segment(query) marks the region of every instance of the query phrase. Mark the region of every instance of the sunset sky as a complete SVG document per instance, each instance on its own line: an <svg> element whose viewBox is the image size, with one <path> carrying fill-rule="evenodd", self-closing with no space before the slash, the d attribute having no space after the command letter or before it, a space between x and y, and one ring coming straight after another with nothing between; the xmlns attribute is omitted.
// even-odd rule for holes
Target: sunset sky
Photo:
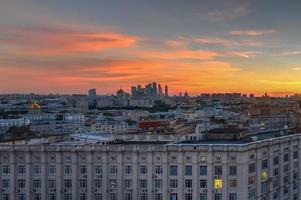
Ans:
<svg viewBox="0 0 301 200"><path fill-rule="evenodd" d="M90 88L96 88L99 94L113 93L120 88L129 91L131 85L143 84L154 81L169 85L171 94L187 90L189 94L195 95L207 92L236 92L262 94L267 92L273 95L281 95L301 92L301 1L255 0L250 1L210 0L71 0L0 0L0 93L25 92L48 93L85 93Z"/></svg>

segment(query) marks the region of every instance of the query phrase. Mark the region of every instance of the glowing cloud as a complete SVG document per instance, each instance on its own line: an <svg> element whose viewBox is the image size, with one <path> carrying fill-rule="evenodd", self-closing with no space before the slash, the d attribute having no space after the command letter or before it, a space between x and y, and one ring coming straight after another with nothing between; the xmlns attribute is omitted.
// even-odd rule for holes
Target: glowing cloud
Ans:
<svg viewBox="0 0 301 200"><path fill-rule="evenodd" d="M269 34L274 33L277 31L273 29L268 29L266 30L234 30L229 32L229 34L233 35L237 35L252 36L257 36Z"/></svg>
<svg viewBox="0 0 301 200"><path fill-rule="evenodd" d="M48 55L55 55L85 52L91 52L114 48L119 48L131 46L138 41L138 37L134 36L126 35L120 33L101 31L95 29L93 30L78 29L66 27L56 26L43 27L35 26L30 27L17 27L1 28L2 40L0 40L0 44L13 46L19 50L19 53L27 54Z"/></svg>

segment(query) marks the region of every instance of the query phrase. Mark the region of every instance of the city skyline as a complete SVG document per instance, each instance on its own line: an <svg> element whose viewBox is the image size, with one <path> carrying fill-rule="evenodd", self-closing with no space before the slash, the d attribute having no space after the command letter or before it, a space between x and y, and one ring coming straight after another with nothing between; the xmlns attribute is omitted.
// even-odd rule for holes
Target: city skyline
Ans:
<svg viewBox="0 0 301 200"><path fill-rule="evenodd" d="M30 0L21 2L4 0L0 4L0 74L0 93L25 93L29 92L42 93L85 93L90 88L95 88L100 93L114 93L120 88L130 93L131 86L155 81L170 87L168 92L172 95L187 91L191 95L198 95L202 93L213 93L236 92L260 95L266 93L277 96L301 92L301 57L301 43L299 39L301 28L298 24L301 18L300 10L301 3L296 1L292 3L269 1L193 1L129 1L71 1L40 1Z"/></svg>

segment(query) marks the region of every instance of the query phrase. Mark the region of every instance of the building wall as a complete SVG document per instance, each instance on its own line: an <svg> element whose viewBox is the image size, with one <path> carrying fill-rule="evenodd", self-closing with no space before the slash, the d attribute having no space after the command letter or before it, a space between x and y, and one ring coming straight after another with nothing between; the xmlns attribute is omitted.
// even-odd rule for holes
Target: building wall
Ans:
<svg viewBox="0 0 301 200"><path fill-rule="evenodd" d="M256 142L243 145L170 145L165 146L159 145L78 145L0 145L1 168L0 185L0 195L10 194L10 199L17 199L18 195L23 194L28 199L48 199L48 195L54 194L57 199L67 199L68 194L72 195L71 200L97 199L96 194L101 195L103 200L115 199L111 196L115 194L118 200L125 200L127 194L132 194L132 200L144 199L143 194L149 200L155 199L156 194L161 194L163 200L170 199L171 194L177 194L177 200L183 200L187 199L200 200L200 194L206 194L207 200L215 200L215 195L220 194L223 200L228 200L230 194L236 194L238 200L259 199L295 200L300 199L300 156L300 135L284 137L263 142ZM265 198L262 194L262 171L268 172L268 192ZM26 180L24 189L17 188L17 180ZM222 179L222 185L221 189L215 189L215 179ZM33 180L41 180L40 189L33 189ZM23 165L27 171L22 175L18 174L18 167ZM125 180L132 180L132 189L126 189ZM49 166L55 166L57 172L53 175L49 174ZM169 186L171 181L176 179L178 187L173 189ZM207 166L207 172L204 176L200 174L201 166ZM207 188L200 188L200 180L207 180ZM10 180L10 188L4 189L3 180ZM56 180L56 185L55 189L49 186L48 180ZM268 160L268 169L262 169L262 160ZM171 175L171 166L177 166L177 175ZM66 180L70 180L73 184L68 190L64 185ZM236 166L237 173L230 175L230 166ZM215 167L221 167L222 171L221 175L215 174ZM230 188L230 180L237 180L236 187ZM147 180L146 188L140 188L141 180ZM249 177L255 177L255 184L248 184ZM162 188L155 188L155 182L162 181ZM256 167L255 171L248 171L253 162ZM255 197L248 198L250 191L255 191ZM279 176L273 175L274 168L279 170ZM273 181L279 181L279 187L273 187ZM127 166L131 166L131 174L126 173ZM95 185L97 180L101 180L101 188ZM190 188L185 187L185 182L191 181ZM278 164L272 163L277 156L279 157ZM70 174L66 174L68 166L72 169ZM284 172L284 166L288 164L288 172ZM294 182L293 175L294 171L298 173ZM284 194L285 186L289 188L288 193ZM293 182L297 183L297 188L293 188ZM144 166L148 169L142 174ZM9 168L9 174L3 173ZM294 152L298 152L296 157L294 159ZM278 198L273 197L279 192ZM288 156L288 162L283 158ZM80 183L87 187L80 187ZM286 176L289 182L285 183Z"/></svg>

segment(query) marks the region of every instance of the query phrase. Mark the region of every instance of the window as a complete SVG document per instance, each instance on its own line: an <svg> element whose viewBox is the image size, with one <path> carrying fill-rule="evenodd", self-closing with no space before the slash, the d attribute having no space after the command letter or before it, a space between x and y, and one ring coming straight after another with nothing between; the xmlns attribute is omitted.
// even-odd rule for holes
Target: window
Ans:
<svg viewBox="0 0 301 200"><path fill-rule="evenodd" d="M186 193L185 196L185 200L192 200L192 194L190 193Z"/></svg>
<svg viewBox="0 0 301 200"><path fill-rule="evenodd" d="M2 175L9 175L10 173L10 166L8 165L3 165L2 168Z"/></svg>
<svg viewBox="0 0 301 200"><path fill-rule="evenodd" d="M162 166L158 165L156 166L155 167L155 174L159 175L163 173L163 171Z"/></svg>
<svg viewBox="0 0 301 200"><path fill-rule="evenodd" d="M64 180L64 187L65 189L69 189L72 188L72 180L68 179Z"/></svg>
<svg viewBox="0 0 301 200"><path fill-rule="evenodd" d="M41 195L39 194L33 194L33 200L41 200Z"/></svg>
<svg viewBox="0 0 301 200"><path fill-rule="evenodd" d="M130 179L125 179L125 188L127 189L131 189L132 187L132 180Z"/></svg>
<svg viewBox="0 0 301 200"><path fill-rule="evenodd" d="M41 173L41 169L40 165L34 165L33 168L33 175L40 175Z"/></svg>
<svg viewBox="0 0 301 200"><path fill-rule="evenodd" d="M72 194L64 194L64 200L72 200Z"/></svg>
<svg viewBox="0 0 301 200"><path fill-rule="evenodd" d="M110 200L117 200L117 194L113 193L111 193L110 196Z"/></svg>
<svg viewBox="0 0 301 200"><path fill-rule="evenodd" d="M97 188L101 188L102 186L102 180L100 179L95 179L95 187Z"/></svg>
<svg viewBox="0 0 301 200"><path fill-rule="evenodd" d="M264 194L268 193L268 182L262 182L261 185L261 193Z"/></svg>
<svg viewBox="0 0 301 200"><path fill-rule="evenodd" d="M255 163L250 163L249 166L249 173L254 173L256 171L256 167Z"/></svg>
<svg viewBox="0 0 301 200"><path fill-rule="evenodd" d="M190 179L186 179L185 182L185 188L192 188L192 180Z"/></svg>
<svg viewBox="0 0 301 200"><path fill-rule="evenodd" d="M81 193L80 196L80 200L87 200L87 194L85 193Z"/></svg>
<svg viewBox="0 0 301 200"><path fill-rule="evenodd" d="M185 176L192 176L192 166L185 166Z"/></svg>
<svg viewBox="0 0 301 200"><path fill-rule="evenodd" d="M71 156L65 156L64 160L65 158L65 161L70 162L71 160Z"/></svg>
<svg viewBox="0 0 301 200"><path fill-rule="evenodd" d="M126 166L125 167L125 174L130 175L132 174L132 166L128 166L130 165Z"/></svg>
<svg viewBox="0 0 301 200"><path fill-rule="evenodd" d="M279 174L279 170L280 169L276 168L274 169L273 170L273 176L278 176Z"/></svg>
<svg viewBox="0 0 301 200"><path fill-rule="evenodd" d="M82 175L86 175L87 173L87 166L83 165L81 166L80 167L80 174Z"/></svg>
<svg viewBox="0 0 301 200"><path fill-rule="evenodd" d="M288 176L284 176L283 179L283 184L289 183L288 182L289 179Z"/></svg>
<svg viewBox="0 0 301 200"><path fill-rule="evenodd" d="M207 161L207 157L205 156L201 156L200 160L201 158L201 163L206 163Z"/></svg>
<svg viewBox="0 0 301 200"><path fill-rule="evenodd" d="M223 185L223 180L221 179L216 178L215 180L214 178L214 188L217 189L222 189Z"/></svg>
<svg viewBox="0 0 301 200"><path fill-rule="evenodd" d="M236 176L237 172L237 167L235 166L229 166L229 175L232 176Z"/></svg>
<svg viewBox="0 0 301 200"><path fill-rule="evenodd" d="M110 168L110 174L112 175L117 174L117 166L115 165L111 165Z"/></svg>
<svg viewBox="0 0 301 200"><path fill-rule="evenodd" d="M170 166L170 176L177 176L177 166Z"/></svg>
<svg viewBox="0 0 301 200"><path fill-rule="evenodd" d="M24 188L25 188L25 180L23 179L18 179L17 182L17 188L21 189Z"/></svg>
<svg viewBox="0 0 301 200"><path fill-rule="evenodd" d="M98 165L96 165L95 168L95 174L97 175L101 175L102 173L102 166Z"/></svg>
<svg viewBox="0 0 301 200"><path fill-rule="evenodd" d="M207 174L207 166L200 166L200 176L206 176Z"/></svg>
<svg viewBox="0 0 301 200"><path fill-rule="evenodd" d="M222 200L222 194L215 194L214 196L214 200Z"/></svg>
<svg viewBox="0 0 301 200"><path fill-rule="evenodd" d="M200 188L207 188L207 180L202 180L204 179L200 180Z"/></svg>
<svg viewBox="0 0 301 200"><path fill-rule="evenodd" d="M155 196L155 200L163 200L162 194L160 193L156 193Z"/></svg>
<svg viewBox="0 0 301 200"><path fill-rule="evenodd" d="M200 194L200 200L207 200L207 194Z"/></svg>
<svg viewBox="0 0 301 200"><path fill-rule="evenodd" d="M64 174L67 175L71 175L72 173L72 167L69 165L65 165L64 168Z"/></svg>
<svg viewBox="0 0 301 200"><path fill-rule="evenodd" d="M19 165L17 168L17 173L20 175L22 175L26 173L26 170L24 165Z"/></svg>
<svg viewBox="0 0 301 200"><path fill-rule="evenodd" d="M2 188L6 189L9 188L10 188L10 180L8 179L2 179L1 183L2 181Z"/></svg>
<svg viewBox="0 0 301 200"><path fill-rule="evenodd" d="M147 180L145 179L141 179L140 182L140 188L147 188Z"/></svg>
<svg viewBox="0 0 301 200"><path fill-rule="evenodd" d="M95 194L95 200L102 200L102 194Z"/></svg>
<svg viewBox="0 0 301 200"><path fill-rule="evenodd" d="M81 188L87 188L87 180L85 179L81 179L83 180L79 180L80 189Z"/></svg>
<svg viewBox="0 0 301 200"><path fill-rule="evenodd" d="M109 184L110 182L110 188L113 189L117 188L117 180L115 179L110 179Z"/></svg>
<svg viewBox="0 0 301 200"><path fill-rule="evenodd" d="M142 193L141 195L140 193L140 197L139 200L147 200L147 194L146 193Z"/></svg>
<svg viewBox="0 0 301 200"><path fill-rule="evenodd" d="M222 166L215 166L215 175L222 175Z"/></svg>
<svg viewBox="0 0 301 200"><path fill-rule="evenodd" d="M126 193L125 196L125 200L132 200L133 198L132 197L132 193Z"/></svg>
<svg viewBox="0 0 301 200"><path fill-rule="evenodd" d="M41 188L41 181L39 180L33 180L32 182L32 186L34 189L38 189Z"/></svg>
<svg viewBox="0 0 301 200"><path fill-rule="evenodd" d="M278 165L279 163L279 158L280 157L276 156L274 157L273 158L273 165Z"/></svg>
<svg viewBox="0 0 301 200"><path fill-rule="evenodd" d="M233 193L230 193L229 196L229 200L237 200L237 194Z"/></svg>
<svg viewBox="0 0 301 200"><path fill-rule="evenodd" d="M256 178L257 177L253 176L248 178L248 182L249 186L252 185L254 185L256 180Z"/></svg>
<svg viewBox="0 0 301 200"><path fill-rule="evenodd" d="M17 197L17 200L25 200L25 194L19 194L15 197Z"/></svg>
<svg viewBox="0 0 301 200"><path fill-rule="evenodd" d="M174 193L170 194L170 200L178 200L177 195L177 193Z"/></svg>
<svg viewBox="0 0 301 200"><path fill-rule="evenodd" d="M285 154L284 155L283 160L284 162L288 162L289 160L289 154L287 153Z"/></svg>
<svg viewBox="0 0 301 200"><path fill-rule="evenodd" d="M54 165L49 165L48 171L48 175L52 175L50 176L56 175L56 166Z"/></svg>
<svg viewBox="0 0 301 200"><path fill-rule="evenodd" d="M277 188L279 185L279 181L278 180L274 180L273 183L273 188Z"/></svg>
<svg viewBox="0 0 301 200"><path fill-rule="evenodd" d="M162 180L160 179L155 179L155 188L160 189L158 188L162 188Z"/></svg>
<svg viewBox="0 0 301 200"><path fill-rule="evenodd" d="M255 197L256 193L255 189L253 188L254 189L249 189L248 192L248 198L250 199Z"/></svg>
<svg viewBox="0 0 301 200"><path fill-rule="evenodd" d="M51 189L56 188L56 180L48 180L48 188L53 188Z"/></svg>
<svg viewBox="0 0 301 200"><path fill-rule="evenodd" d="M48 194L48 200L56 200L56 194Z"/></svg>
<svg viewBox="0 0 301 200"><path fill-rule="evenodd" d="M235 179L231 179L233 180L229 180L229 187L232 188L236 188L237 186L237 180Z"/></svg>
<svg viewBox="0 0 301 200"><path fill-rule="evenodd" d="M266 159L267 160L262 160L262 169L267 169L268 167L268 160Z"/></svg>
<svg viewBox="0 0 301 200"><path fill-rule="evenodd" d="M297 159L298 157L298 151L294 151L293 154L293 159Z"/></svg>
<svg viewBox="0 0 301 200"><path fill-rule="evenodd" d="M178 181L176 179L172 179L171 181L170 179L170 188L177 188L178 186Z"/></svg>
<svg viewBox="0 0 301 200"><path fill-rule="evenodd" d="M287 164L286 163L283 167L283 171L286 172L289 170L289 165Z"/></svg>
<svg viewBox="0 0 301 200"><path fill-rule="evenodd" d="M140 168L140 174L147 174L147 166L143 165L141 165Z"/></svg>
<svg viewBox="0 0 301 200"><path fill-rule="evenodd" d="M1 196L0 194L0 199L5 200L9 200L10 198L9 194L2 194Z"/></svg>

